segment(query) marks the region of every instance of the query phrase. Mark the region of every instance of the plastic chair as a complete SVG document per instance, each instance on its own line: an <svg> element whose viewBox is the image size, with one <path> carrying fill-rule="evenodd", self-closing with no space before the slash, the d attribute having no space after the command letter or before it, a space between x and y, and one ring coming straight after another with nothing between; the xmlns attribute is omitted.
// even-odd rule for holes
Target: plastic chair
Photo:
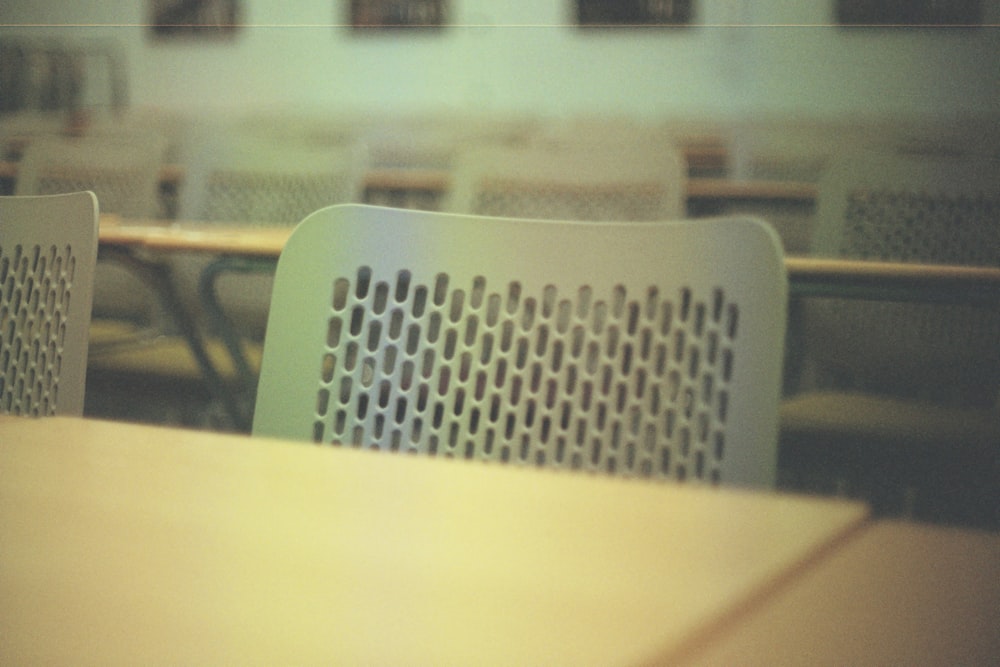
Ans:
<svg viewBox="0 0 1000 667"><path fill-rule="evenodd" d="M920 293L907 302L877 302L832 298L803 302L801 316L805 347L803 390L787 400L782 409L783 440L790 457L810 460L827 475L844 474L841 486L871 485L869 491L888 497L891 484L911 488L895 489L892 512L930 512L940 497L917 488L957 467L975 476L996 469L995 447L1000 441L1000 312L996 307L920 302ZM1000 266L1000 162L976 158L863 153L839 156L821 182L813 250L816 255L903 262ZM901 475L900 470L922 466L925 470L911 480L889 480L888 473L875 471L874 460ZM858 452L835 464L850 449ZM954 484L969 487L964 480Z"/></svg>
<svg viewBox="0 0 1000 667"><path fill-rule="evenodd" d="M362 201L364 191L364 178L367 167L366 147L361 143L305 144L237 132L209 126L204 137L196 139L196 153L185 159L187 174L180 199L179 215L183 220L214 221L248 225L295 225L314 210L337 203Z"/></svg>
<svg viewBox="0 0 1000 667"><path fill-rule="evenodd" d="M98 223L97 200L91 192L35 197L0 197L0 412L36 416L82 414L83 406L93 279L97 253Z"/></svg>
<svg viewBox="0 0 1000 667"><path fill-rule="evenodd" d="M452 183L442 205L443 211L493 216L590 221L629 221L674 220L684 217L686 169L682 158L673 146L663 141L649 143L600 141L546 141L517 146L503 145L483 145L471 148L456 156L452 172Z"/></svg>
<svg viewBox="0 0 1000 667"><path fill-rule="evenodd" d="M159 192L160 172L167 145L165 139L156 135L134 133L116 134L110 133L97 137L46 137L33 139L26 148L18 166L15 195L42 195L91 190L99 197L102 214L113 214L128 218L156 218L159 213Z"/></svg>
<svg viewBox="0 0 1000 667"><path fill-rule="evenodd" d="M160 213L159 185L166 140L156 134L135 132L117 133L109 130L100 135L77 138L61 136L36 138L30 141L18 166L15 195L44 195L88 190L97 194L102 214L141 219L158 218ZM102 324L95 333L94 355L101 355L138 344L145 345L159 335L172 329L172 325L155 296L155 285L148 284L152 279L137 269L126 259L102 250L94 281L94 320Z"/></svg>
<svg viewBox="0 0 1000 667"><path fill-rule="evenodd" d="M278 263L252 433L322 443L656 478L676 478L768 487L773 483L787 285L778 238L766 224L750 219L647 223L587 223L497 218L361 206L335 206L313 213L295 230Z"/></svg>
<svg viewBox="0 0 1000 667"><path fill-rule="evenodd" d="M198 151L187 160L187 174L180 200L180 214L184 221L206 221L248 226L292 226L313 211L333 204L363 201L368 151L363 143L336 135L327 136L329 143L320 140L307 144L304 138L265 135L244 127L232 128L210 124L195 130L203 135L193 141ZM205 313L210 335L218 336L225 345L235 370L235 391L246 405L244 411L250 413L258 371L251 362L262 338L270 299L273 261L239 257L186 255L170 258L180 294L197 295L197 302L188 305ZM246 415L232 415L237 429L248 430L251 422Z"/></svg>

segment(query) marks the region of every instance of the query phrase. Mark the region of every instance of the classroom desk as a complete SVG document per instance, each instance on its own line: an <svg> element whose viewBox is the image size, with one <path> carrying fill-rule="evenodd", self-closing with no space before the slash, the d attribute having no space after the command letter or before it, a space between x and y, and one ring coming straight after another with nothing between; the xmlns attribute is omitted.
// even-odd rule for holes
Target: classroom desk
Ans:
<svg viewBox="0 0 1000 667"><path fill-rule="evenodd" d="M1000 267L940 265L827 258L788 255L785 259L792 297L835 297L877 300L911 300L954 303L995 304L1000 300ZM112 217L102 218L100 241L102 245L130 247L163 252L201 252L276 259L292 231L292 227L251 227L220 223L171 223L164 221L123 221Z"/></svg>
<svg viewBox="0 0 1000 667"><path fill-rule="evenodd" d="M75 418L0 417L0 628L0 664L400 664L596 665L661 663L703 641L822 560L863 526L868 512L861 503L672 484L376 452Z"/></svg>
<svg viewBox="0 0 1000 667"><path fill-rule="evenodd" d="M789 278L791 297L831 297L873 300L908 301L994 306L1000 303L1000 267L925 264L794 256L786 256L785 263Z"/></svg>
<svg viewBox="0 0 1000 667"><path fill-rule="evenodd" d="M100 246L119 253L155 278L164 270L154 259L178 252L217 254L223 257L208 267L202 277L199 298L212 322L212 328L220 333L237 374L238 384L245 388L254 385L256 376L246 359L237 335L228 324L214 293L214 277L224 271L271 271L294 227L253 227L222 223L191 223L163 221L121 220L112 216L101 217ZM989 307L1000 305L1000 268L913 264L788 256L785 259L791 298L830 297L881 300L959 303ZM174 314L212 391L221 401L236 426L243 430L249 430L249 417L208 356L200 334L169 285L161 285L161 299Z"/></svg>

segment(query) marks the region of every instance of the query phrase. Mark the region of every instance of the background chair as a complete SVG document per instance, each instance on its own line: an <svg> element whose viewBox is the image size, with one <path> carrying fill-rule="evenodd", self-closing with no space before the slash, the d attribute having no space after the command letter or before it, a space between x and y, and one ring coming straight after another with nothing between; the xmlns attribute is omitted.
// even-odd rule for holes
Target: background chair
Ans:
<svg viewBox="0 0 1000 667"><path fill-rule="evenodd" d="M239 226L293 226L314 210L338 203L360 202L364 195L364 181L367 170L367 150L364 144L338 133L291 136L271 134L242 125L234 127L209 123L196 129L185 162L187 174L180 198L180 215L184 222L202 221ZM204 316L209 336L220 338L226 347L235 373L235 389L249 415L257 382L257 362L270 302L273 262L226 256L180 255L171 259L180 294L198 295L187 305ZM249 417L236 416L238 430L250 429Z"/></svg>
<svg viewBox="0 0 1000 667"><path fill-rule="evenodd" d="M330 143L305 143L209 124L199 130L184 160L187 174L180 200L179 216L184 220L216 221L245 225L295 225L311 212L334 203L362 201L367 160L364 144L335 137Z"/></svg>
<svg viewBox="0 0 1000 667"><path fill-rule="evenodd" d="M686 167L678 151L664 140L651 142L594 140L539 140L523 145L486 145L474 146L457 154L453 165L451 186L442 204L443 211L493 216L592 221L630 221L671 220L684 218Z"/></svg>
<svg viewBox="0 0 1000 667"><path fill-rule="evenodd" d="M810 488L808 477L836 479L841 492L866 496L880 512L909 514L920 518L995 523L999 521L1000 435L1000 309L996 306L920 303L920 293L907 302L818 299L800 304L805 350L803 385L782 407L783 457L800 478L792 483ZM925 263L1000 266L1000 162L960 156L851 153L837 157L821 183L813 250L816 255L861 259Z"/></svg>
<svg viewBox="0 0 1000 667"><path fill-rule="evenodd" d="M296 228L278 263L252 433L317 442L638 476L766 486L773 484L787 285L778 238L768 226L752 220L604 224L507 219L361 206L334 206L314 213Z"/></svg>
<svg viewBox="0 0 1000 667"><path fill-rule="evenodd" d="M119 133L107 132L99 136L76 137L52 136L34 138L28 144L18 165L16 195L41 195L78 191L84 187L94 190L100 200L102 214L112 214L128 218L158 218L160 171L167 146L166 140L157 135L137 132Z"/></svg>
<svg viewBox="0 0 1000 667"><path fill-rule="evenodd" d="M167 144L163 138L152 133L106 131L98 136L76 137L58 136L38 137L29 142L18 165L15 195L44 195L89 190L97 194L102 214L141 219L157 218L160 212L159 188L160 173ZM172 324L146 281L152 280L122 258L103 252L94 280L94 312L93 355L100 355L136 345L149 343L158 336L172 330Z"/></svg>
<svg viewBox="0 0 1000 667"><path fill-rule="evenodd" d="M97 200L92 193L82 193L36 197L0 197L0 412L36 416L82 414L84 394L93 281L97 250L98 218Z"/></svg>

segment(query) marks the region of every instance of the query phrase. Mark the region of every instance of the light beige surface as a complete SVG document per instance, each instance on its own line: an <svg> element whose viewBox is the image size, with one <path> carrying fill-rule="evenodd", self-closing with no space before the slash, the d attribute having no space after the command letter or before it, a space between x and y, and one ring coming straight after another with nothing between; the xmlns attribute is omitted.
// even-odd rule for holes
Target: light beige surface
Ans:
<svg viewBox="0 0 1000 667"><path fill-rule="evenodd" d="M690 665L995 665L1000 658L1000 534L885 522L866 528L801 577L790 581L727 631L714 636L703 652L696 652Z"/></svg>
<svg viewBox="0 0 1000 667"><path fill-rule="evenodd" d="M117 664L627 664L667 657L799 570L864 521L866 510L860 505L448 461L78 419L27 420L0 417L0 628L0 664Z"/></svg>
<svg viewBox="0 0 1000 667"><path fill-rule="evenodd" d="M99 235L101 245L144 248L148 250L176 252L225 253L249 256L278 257L295 226L274 226L252 227L235 223L189 223L158 220L124 220L119 218L102 216Z"/></svg>
<svg viewBox="0 0 1000 667"><path fill-rule="evenodd" d="M255 256L278 257L294 227L247 227L236 224L149 220L127 220L111 216L101 216L100 242L107 245L136 246L153 250L187 252L223 252ZM962 287L988 289L1000 288L1000 269L992 267L943 265L871 261L800 256L787 256L784 261L791 281L817 281L832 285L865 285L874 284L919 287Z"/></svg>
<svg viewBox="0 0 1000 667"><path fill-rule="evenodd" d="M918 287L972 287L1000 289L1000 268L992 267L860 260L798 256L785 258L785 263L791 279L821 281L830 284L855 285L873 284Z"/></svg>

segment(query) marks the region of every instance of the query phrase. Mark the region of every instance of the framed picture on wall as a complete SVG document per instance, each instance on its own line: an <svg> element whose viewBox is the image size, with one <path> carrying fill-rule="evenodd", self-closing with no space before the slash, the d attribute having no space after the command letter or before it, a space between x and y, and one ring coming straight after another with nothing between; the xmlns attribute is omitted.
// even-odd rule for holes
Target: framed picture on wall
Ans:
<svg viewBox="0 0 1000 667"><path fill-rule="evenodd" d="M351 0L349 4L348 24L354 29L388 28L440 28L447 24L448 9L447 0Z"/></svg>
<svg viewBox="0 0 1000 667"><path fill-rule="evenodd" d="M155 37L231 38L236 32L242 19L242 0L149 0L150 28Z"/></svg>
<svg viewBox="0 0 1000 667"><path fill-rule="evenodd" d="M677 27L691 25L694 0L575 0L575 16L577 24L584 27L619 27L644 26Z"/></svg>
<svg viewBox="0 0 1000 667"><path fill-rule="evenodd" d="M982 0L835 0L835 19L841 26L868 26L872 27L897 26L948 27L965 26L977 26L982 24Z"/></svg>

